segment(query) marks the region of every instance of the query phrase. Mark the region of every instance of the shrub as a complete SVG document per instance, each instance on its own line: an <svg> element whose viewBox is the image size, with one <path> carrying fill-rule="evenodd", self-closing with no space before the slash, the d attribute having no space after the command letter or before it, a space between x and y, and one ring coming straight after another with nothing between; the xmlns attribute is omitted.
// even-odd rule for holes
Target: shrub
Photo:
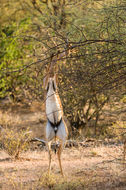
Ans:
<svg viewBox="0 0 126 190"><path fill-rule="evenodd" d="M6 128L2 130L0 138L0 141L3 146L3 147L8 154L12 156L16 159L19 159L19 155L22 151L26 151L27 150L29 146L29 142L31 138L31 131L30 133L29 129L17 131L13 128L12 129L8 128Z"/></svg>
<svg viewBox="0 0 126 190"><path fill-rule="evenodd" d="M113 125L108 128L108 131L111 136L116 138L119 139L124 139L126 135L126 122L124 121L116 121Z"/></svg>

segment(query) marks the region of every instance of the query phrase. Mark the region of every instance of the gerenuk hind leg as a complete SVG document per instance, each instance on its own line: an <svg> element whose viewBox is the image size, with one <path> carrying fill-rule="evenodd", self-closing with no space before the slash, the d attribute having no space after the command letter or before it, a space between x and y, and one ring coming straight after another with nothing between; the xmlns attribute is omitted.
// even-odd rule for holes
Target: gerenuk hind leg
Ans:
<svg viewBox="0 0 126 190"><path fill-rule="evenodd" d="M49 122L47 122L46 131L46 138L47 144L46 142L48 151L49 161L48 174L50 174L51 168L52 155L51 148L51 143L52 139L56 136L55 135L54 131Z"/></svg>
<svg viewBox="0 0 126 190"><path fill-rule="evenodd" d="M61 124L59 125L58 130L56 135L57 137L60 141L60 143L59 148L57 153L58 157L59 165L62 176L64 176L63 173L63 171L61 161L61 154L63 150L67 136L67 129L64 121L62 120Z"/></svg>

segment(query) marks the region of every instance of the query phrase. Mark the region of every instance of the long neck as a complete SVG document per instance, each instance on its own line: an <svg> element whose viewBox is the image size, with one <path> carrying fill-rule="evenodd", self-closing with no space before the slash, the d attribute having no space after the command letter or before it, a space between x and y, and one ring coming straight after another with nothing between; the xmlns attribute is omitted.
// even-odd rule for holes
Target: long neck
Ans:
<svg viewBox="0 0 126 190"><path fill-rule="evenodd" d="M56 123L59 122L59 121L62 117L63 114L62 107L59 95L58 95L57 91L48 90L46 101L46 113L47 117L52 123Z"/></svg>

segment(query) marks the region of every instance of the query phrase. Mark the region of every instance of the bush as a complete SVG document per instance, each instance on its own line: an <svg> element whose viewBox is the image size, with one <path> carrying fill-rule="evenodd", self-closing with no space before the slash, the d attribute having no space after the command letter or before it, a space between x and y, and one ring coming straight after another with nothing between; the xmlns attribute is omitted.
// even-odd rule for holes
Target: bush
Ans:
<svg viewBox="0 0 126 190"><path fill-rule="evenodd" d="M29 142L31 138L31 132L28 130L30 129L17 131L15 129L5 128L7 129L3 129L1 133L0 140L0 145L1 143L3 147L8 154L12 156L16 159L19 159L19 155L22 151L26 151L27 150L29 146Z"/></svg>
<svg viewBox="0 0 126 190"><path fill-rule="evenodd" d="M108 127L108 134L112 135L111 136L116 138L117 139L121 139L121 140L125 138L126 134L126 122L124 121L116 121L112 126Z"/></svg>

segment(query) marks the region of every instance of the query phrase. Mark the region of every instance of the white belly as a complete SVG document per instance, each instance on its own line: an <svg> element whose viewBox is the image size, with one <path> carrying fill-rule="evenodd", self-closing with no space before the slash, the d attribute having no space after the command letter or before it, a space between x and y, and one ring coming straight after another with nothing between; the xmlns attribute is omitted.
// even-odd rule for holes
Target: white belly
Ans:
<svg viewBox="0 0 126 190"><path fill-rule="evenodd" d="M59 120L60 122L60 120L62 116L62 109L58 100L55 94L52 96L47 97L46 102L46 114L48 119L53 123L57 123Z"/></svg>

